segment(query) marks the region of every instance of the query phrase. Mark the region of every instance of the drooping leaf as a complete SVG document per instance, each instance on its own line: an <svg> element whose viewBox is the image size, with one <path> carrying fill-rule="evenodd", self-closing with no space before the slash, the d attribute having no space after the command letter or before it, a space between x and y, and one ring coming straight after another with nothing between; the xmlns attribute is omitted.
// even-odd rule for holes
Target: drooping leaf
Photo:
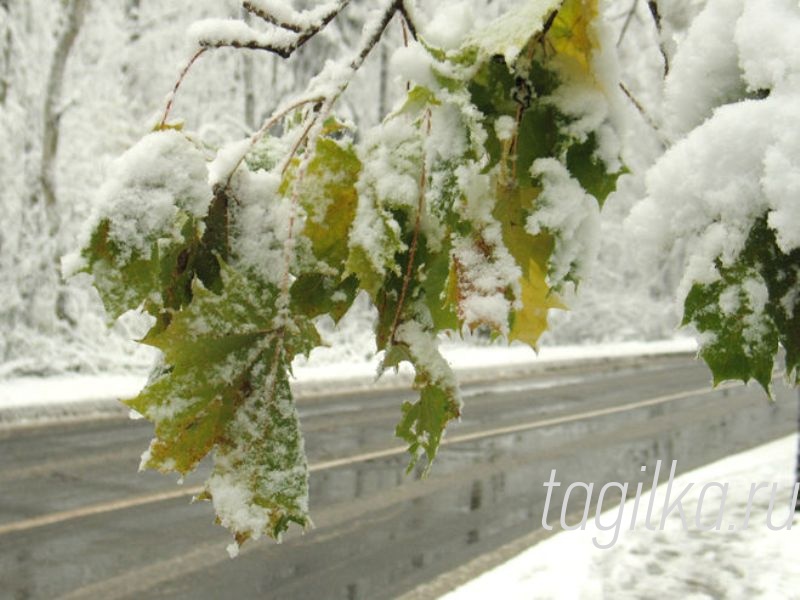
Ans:
<svg viewBox="0 0 800 600"><path fill-rule="evenodd" d="M416 321L407 321L398 327L396 344L391 347L384 358L382 369L396 367L403 361L408 361L414 366L415 372L414 388L420 391L420 398L414 402L406 401L402 407L402 416L395 434L409 444L410 461L408 471L412 470L424 452L427 462L426 473L436 456L447 422L460 417L461 401L455 377L447 362L437 350L435 336Z"/></svg>
<svg viewBox="0 0 800 600"><path fill-rule="evenodd" d="M522 273L519 283L521 291L521 307L513 312L509 340L521 340L535 348L539 338L547 327L547 311L552 308L566 308L555 293L551 291L546 281L548 260L552 252L553 238L544 232L534 236L527 232L525 225L538 193L537 188L517 188L500 192L494 212L495 217L502 225L504 243L520 268Z"/></svg>
<svg viewBox="0 0 800 600"><path fill-rule="evenodd" d="M309 240L312 252L317 264L298 276L291 288L293 308L310 318L328 313L338 322L352 304L357 292L358 284L355 276L347 276L345 272L349 252L348 239L355 215L358 196L355 188L361 166L351 144L346 144L324 137L317 142L315 151L298 186L299 201L306 214L303 236ZM283 193L287 193L294 186L295 171L289 170L282 186Z"/></svg>
<svg viewBox="0 0 800 600"><path fill-rule="evenodd" d="M355 187L361 166L352 146L344 146L330 138L321 138L317 143L314 155L308 166L299 189L300 201L308 216L303 233L311 241L313 251L317 259L323 261L338 272L342 273L349 251L347 243L348 233L355 215L357 202L357 193ZM286 183L291 186L291 176Z"/></svg>
<svg viewBox="0 0 800 600"><path fill-rule="evenodd" d="M288 385L288 368L294 355L307 352L320 342L313 325L301 319L288 323L277 320L274 301L277 290L241 275L223 264L221 272L223 287L219 295L208 290L195 280L191 305L176 313L166 329L147 337L145 342L162 350L166 367L137 397L125 403L154 422L156 436L143 459L143 466L165 471L189 472L213 449L215 458L214 472L207 484L207 497L213 498L220 520L241 539L267 534L277 537L291 521L306 524L307 470L297 418Z"/></svg>
<svg viewBox="0 0 800 600"><path fill-rule="evenodd" d="M693 325L702 334L700 354L712 371L715 385L726 380L735 379L746 381L756 379L769 395L775 357L779 343L786 349L786 372L794 382L798 381L798 362L800 358L800 304L798 290L800 286L800 250L786 255L778 247L773 230L768 227L766 218L761 218L755 223L745 246L732 265L724 265L718 260L719 279L711 283L693 285L685 300L683 325Z"/></svg>

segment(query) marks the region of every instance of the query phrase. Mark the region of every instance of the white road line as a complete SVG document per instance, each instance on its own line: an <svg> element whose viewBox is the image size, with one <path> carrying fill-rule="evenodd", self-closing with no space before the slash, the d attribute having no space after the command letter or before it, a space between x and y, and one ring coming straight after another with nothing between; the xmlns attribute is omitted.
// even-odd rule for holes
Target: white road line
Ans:
<svg viewBox="0 0 800 600"><path fill-rule="evenodd" d="M11 532L28 530L74 519L150 504L199 493L204 488L201 486L193 486L154 494L139 496L121 500L91 505L71 510L63 511L10 523L0 525L0 536Z"/></svg>
<svg viewBox="0 0 800 600"><path fill-rule="evenodd" d="M456 435L443 438L441 446L450 445L521 432L630 411L706 394L733 387L742 387L742 383L730 383L721 385L714 389L706 387L656 397L632 403L524 423L466 434ZM203 490L203 486L191 486L169 491L91 505L0 525L0 536L10 533L46 526L66 521L160 502L182 497L197 495ZM353 455L348 457L320 462L309 466L310 472L318 472L358 463L405 454L407 449L403 446L396 446L388 449Z"/></svg>

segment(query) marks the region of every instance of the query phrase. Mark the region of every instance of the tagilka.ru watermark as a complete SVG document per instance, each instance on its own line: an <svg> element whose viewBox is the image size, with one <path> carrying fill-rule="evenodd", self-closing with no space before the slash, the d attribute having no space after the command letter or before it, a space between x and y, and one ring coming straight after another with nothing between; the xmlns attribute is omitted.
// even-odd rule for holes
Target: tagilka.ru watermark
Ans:
<svg viewBox="0 0 800 600"><path fill-rule="evenodd" d="M674 484L677 461L673 460L666 485L660 518L653 518L657 500L656 492L663 461L658 460L655 467L651 492L647 503L643 526L650 531L663 531L669 517L674 514L679 520L685 532L690 528L691 511L687 511L684 502L690 505L688 494L696 485L690 482L679 490ZM591 541L598 549L608 549L616 545L626 514L629 483L609 482L602 486L597 497L594 524L597 530L604 532L612 532L610 540L604 543L595 536ZM749 494L743 516L737 523L728 523L726 531L739 531L748 529L752 510L755 502L763 503L769 493L769 502L766 514L766 526L773 531L791 529L800 488L800 483L795 484L789 506L789 513L784 522L776 524L773 518L773 512L777 504L778 484L764 482L750 484ZM730 489L730 483L708 482L699 487L693 522L694 528L700 531L722 531L723 519ZM594 483L573 482L565 489L560 516L560 527L566 531L585 530L589 519L594 490ZM578 488L584 489L585 501L581 520L574 524L567 524L567 514L570 498ZM554 527L548 522L553 489L562 485L556 478L557 472L553 468L549 480L543 484L547 491L542 520L542 527L550 532ZM607 522L613 513L604 514L603 503L611 490L619 490L621 498L615 521ZM634 531L637 525L643 486L641 481L636 487L628 529ZM717 490L710 502L715 502L715 513L703 509L710 490ZM717 517L713 522L708 522L709 515ZM646 473L646 466L642 466L641 471Z"/></svg>

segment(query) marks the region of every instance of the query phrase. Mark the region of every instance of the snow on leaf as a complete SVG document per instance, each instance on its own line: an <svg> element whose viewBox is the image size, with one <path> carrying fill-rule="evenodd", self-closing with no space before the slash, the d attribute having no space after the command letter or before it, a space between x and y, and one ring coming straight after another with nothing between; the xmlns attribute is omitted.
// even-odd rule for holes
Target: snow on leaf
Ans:
<svg viewBox="0 0 800 600"><path fill-rule="evenodd" d="M291 290L294 307L310 317L328 313L337 321L342 317L354 300L357 290L356 277L345 275L346 263L349 255L348 236L355 217L358 198L355 186L362 166L351 144L340 143L329 138L320 138L313 157L307 167L298 190L301 204L307 215L302 235L310 241L312 253L319 264L308 272L300 274L292 286ZM290 169L282 187L284 191L293 184L295 173Z"/></svg>
<svg viewBox="0 0 800 600"><path fill-rule="evenodd" d="M113 318L144 303L149 312L157 314L162 307L177 308L189 301L193 259L200 245L201 219L205 216L213 196L206 183L206 163L202 154L182 132L172 129L150 133L114 163L109 179L100 191L100 201L92 232L82 254L87 270L91 274L109 315Z"/></svg>
<svg viewBox="0 0 800 600"><path fill-rule="evenodd" d="M407 321L398 327L396 338L397 343L390 348L383 361L382 369L398 366L402 360L409 361L415 368L414 388L420 390L420 398L415 402L403 402L401 419L396 429L396 435L408 443L411 459L407 471L413 469L424 451L427 461L427 471L435 458L447 423L460 416L461 402L458 386L451 368L438 351L435 334L415 321Z"/></svg>
<svg viewBox="0 0 800 600"><path fill-rule="evenodd" d="M288 384L288 368L294 355L307 352L320 342L315 329L308 321L278 322L274 308L275 290L222 265L223 291L215 295L195 279L191 305L175 313L166 329L150 335L143 341L163 351L165 367L138 396L125 403L155 423L155 438L143 457L142 466L165 471L189 472L213 449L215 465L204 496L214 500L220 522L233 531L239 540L258 537L264 532L276 538L291 521L306 525L307 470L297 417Z"/></svg>
<svg viewBox="0 0 800 600"><path fill-rule="evenodd" d="M177 308L186 303L190 297L191 270L188 263L199 245L196 223L184 213L178 213L174 224L164 237L153 240L147 256L124 248L110 237L111 222L107 219L102 220L91 235L89 243L82 251L82 256L86 263L86 271L92 274L94 283L109 316L113 319L144 304L146 309L156 315L162 307Z"/></svg>
<svg viewBox="0 0 800 600"><path fill-rule="evenodd" d="M555 293L550 290L545 278L553 248L553 237L544 231L532 236L526 229L526 222L540 191L536 188L517 188L510 190L500 189L494 215L502 226L504 244L515 260L521 271L519 283L520 289L519 306L513 313L509 340L521 340L535 348L538 339L547 327L546 311L551 308L565 308Z"/></svg>
<svg viewBox="0 0 800 600"><path fill-rule="evenodd" d="M514 61L532 37L542 31L547 18L559 5L559 0L527 0L519 5L516 9L507 11L499 18L485 27L474 32L464 45L477 47L483 57L490 57L496 55L502 55L509 64Z"/></svg>
<svg viewBox="0 0 800 600"><path fill-rule="evenodd" d="M766 218L760 218L753 227L744 248L733 265L725 266L718 260L716 267L720 278L709 283L695 283L687 295L684 305L683 325L693 325L701 334L701 356L711 368L715 385L725 380L738 379L746 382L755 378L769 395L775 354L780 342L786 350L786 376L796 384L800 362L800 249L787 255L782 253L777 243L774 231L768 227Z"/></svg>

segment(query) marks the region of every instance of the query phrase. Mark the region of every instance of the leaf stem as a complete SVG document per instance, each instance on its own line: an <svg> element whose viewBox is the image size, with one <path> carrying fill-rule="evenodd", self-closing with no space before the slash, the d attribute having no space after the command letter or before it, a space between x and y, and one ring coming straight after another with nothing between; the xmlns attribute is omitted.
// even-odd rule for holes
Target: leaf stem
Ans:
<svg viewBox="0 0 800 600"><path fill-rule="evenodd" d="M417 211L412 239L409 251L409 255L408 262L404 276L400 295L391 330L390 337L392 344L396 343L395 335L399 325L405 300L413 273L414 263L419 241L419 235L421 227L421 217L424 210L424 205L427 183L427 167L424 153L419 181L419 195ZM426 134L429 135L431 127L431 112L428 108L425 115L426 121Z"/></svg>

